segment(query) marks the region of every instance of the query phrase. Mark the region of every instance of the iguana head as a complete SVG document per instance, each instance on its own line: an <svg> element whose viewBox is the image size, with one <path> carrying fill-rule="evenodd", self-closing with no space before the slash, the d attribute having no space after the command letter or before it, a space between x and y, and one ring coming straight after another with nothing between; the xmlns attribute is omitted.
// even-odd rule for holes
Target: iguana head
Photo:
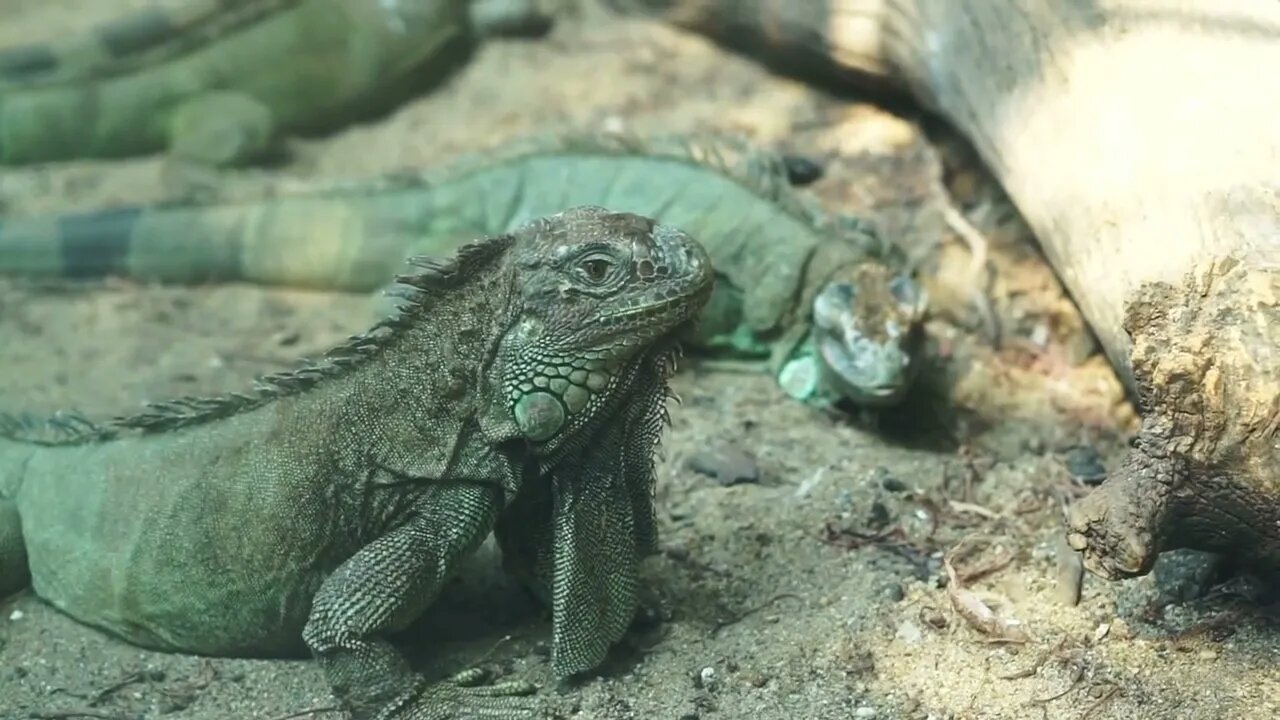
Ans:
<svg viewBox="0 0 1280 720"><path fill-rule="evenodd" d="M713 285L712 265L703 247L683 232L640 216L587 205L533 222L516 232L518 239L510 254L518 284L515 320L502 342L496 369L517 428L540 455L553 455L601 414L608 414L614 397L632 382L637 358L655 342L693 319L708 299Z"/></svg>
<svg viewBox="0 0 1280 720"><path fill-rule="evenodd" d="M912 383L917 369L921 342L921 324L927 301L926 293L907 275L893 270L880 263L860 263L836 272L813 300L813 346L819 370L825 384L840 395L860 406L887 406L900 400Z"/></svg>

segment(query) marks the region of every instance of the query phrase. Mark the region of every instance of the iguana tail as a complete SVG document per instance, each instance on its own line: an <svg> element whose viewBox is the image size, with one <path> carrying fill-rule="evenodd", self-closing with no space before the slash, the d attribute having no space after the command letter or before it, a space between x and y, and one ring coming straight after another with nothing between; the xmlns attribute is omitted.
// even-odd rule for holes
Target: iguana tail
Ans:
<svg viewBox="0 0 1280 720"><path fill-rule="evenodd" d="M112 276L170 283L235 281L341 291L371 291L390 283L408 254L415 235L419 203L405 200L399 192L351 197L309 196L210 206L188 205L133 206L78 214L0 220L0 274L37 278L91 279Z"/></svg>
<svg viewBox="0 0 1280 720"><path fill-rule="evenodd" d="M208 43L233 30L300 0L192 0L180 6L150 8L113 19L74 37L59 41L32 43L0 49L0 86L30 86L47 83L94 80L122 74L181 54Z"/></svg>
<svg viewBox="0 0 1280 720"><path fill-rule="evenodd" d="M743 144L727 140L693 144L681 138L648 138L569 135L532 138L416 176L378 178L341 184L306 193L235 204L134 206L72 215L0 219L0 274L27 277L86 279L108 276L176 283L240 281L330 290L369 291L388 285L409 254L449 254L466 239L505 232L527 219L573 205L596 203L643 214L717 238L716 246L743 246L725 253L779 266L772 276L802 273L801 262L785 262L774 256L814 242L813 215L789 189L784 170ZM721 158L722 152L739 156L734 163Z"/></svg>

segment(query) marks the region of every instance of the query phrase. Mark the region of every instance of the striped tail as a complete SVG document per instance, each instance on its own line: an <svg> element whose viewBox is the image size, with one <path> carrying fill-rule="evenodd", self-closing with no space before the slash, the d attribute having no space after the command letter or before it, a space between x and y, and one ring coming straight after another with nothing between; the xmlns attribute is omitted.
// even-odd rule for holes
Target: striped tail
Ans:
<svg viewBox="0 0 1280 720"><path fill-rule="evenodd" d="M40 42L0 49L0 89L64 82L98 80L136 70L191 51L270 14L297 4L300 0L193 0L178 7L150 8L108 21L73 38L52 42Z"/></svg>
<svg viewBox="0 0 1280 720"><path fill-rule="evenodd" d="M372 291L390 283L422 231L421 206L403 193L386 193L355 198L303 196L237 204L136 206L57 216L0 218L0 275L34 278L91 279L111 276L178 284L236 281L293 287L356 292Z"/></svg>

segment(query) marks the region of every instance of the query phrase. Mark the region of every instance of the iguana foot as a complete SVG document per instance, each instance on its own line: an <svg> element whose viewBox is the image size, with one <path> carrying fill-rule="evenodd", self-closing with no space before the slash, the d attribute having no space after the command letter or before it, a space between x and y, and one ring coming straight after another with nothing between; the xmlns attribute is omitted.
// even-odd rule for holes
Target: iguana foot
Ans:
<svg viewBox="0 0 1280 720"><path fill-rule="evenodd" d="M489 673L481 668L471 668L458 672L447 681L462 688L468 688L478 691L484 691L488 694L495 696L516 696L534 694L537 690L536 686L525 681L509 681L501 683L492 683Z"/></svg>
<svg viewBox="0 0 1280 720"><path fill-rule="evenodd" d="M199 164L218 167L242 165L260 160L272 149L275 132L274 122L270 110L258 100L245 94L232 92L215 92L200 95L185 102L175 110L169 121L169 149L176 157Z"/></svg>
<svg viewBox="0 0 1280 720"><path fill-rule="evenodd" d="M536 704L526 696L536 693L536 686L519 680L487 685L488 674L479 669L470 669L461 672L447 680L410 693L375 716L374 720L460 720L464 719L487 720L532 720L537 717Z"/></svg>

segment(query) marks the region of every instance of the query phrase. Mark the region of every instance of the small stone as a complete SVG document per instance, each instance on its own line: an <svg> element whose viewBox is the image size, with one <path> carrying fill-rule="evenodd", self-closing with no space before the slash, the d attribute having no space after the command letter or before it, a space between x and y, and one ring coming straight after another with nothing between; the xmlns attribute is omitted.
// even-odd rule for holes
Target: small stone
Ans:
<svg viewBox="0 0 1280 720"><path fill-rule="evenodd" d="M714 668L710 666L705 666L699 672L697 678L697 686L701 688L709 688L715 683L716 677L716 672Z"/></svg>
<svg viewBox="0 0 1280 720"><path fill-rule="evenodd" d="M1221 557L1207 552L1182 548L1168 551L1158 557L1150 574L1154 581L1159 598L1163 603L1180 604L1201 598L1211 589L1222 565Z"/></svg>
<svg viewBox="0 0 1280 720"><path fill-rule="evenodd" d="M1211 661L1218 659L1218 653L1215 649L1206 648L1198 651L1196 655L1198 660Z"/></svg>
<svg viewBox="0 0 1280 720"><path fill-rule="evenodd" d="M868 706L863 706L855 709L853 714L855 718L873 718L877 716L877 712L875 708Z"/></svg>
<svg viewBox="0 0 1280 720"><path fill-rule="evenodd" d="M892 602L899 602L905 597L905 593L901 585L894 583L885 588L885 597Z"/></svg>
<svg viewBox="0 0 1280 720"><path fill-rule="evenodd" d="M868 515L866 521L868 527L874 530L880 530L888 526L892 518L888 509L884 504L879 501L874 501L869 509Z"/></svg>
<svg viewBox="0 0 1280 720"><path fill-rule="evenodd" d="M691 470L712 477L722 486L759 482L760 475L759 470L754 457L742 450L730 444L713 449L707 449L696 452L687 459L686 466Z"/></svg>
<svg viewBox="0 0 1280 720"><path fill-rule="evenodd" d="M764 687L768 683L769 679L768 676L758 672L753 672L747 675L747 682L752 686L758 688Z"/></svg>
<svg viewBox="0 0 1280 720"><path fill-rule="evenodd" d="M811 158L800 155L787 154L782 156L782 161L785 168L788 180L793 186L804 186L812 183L823 177L825 169L819 162Z"/></svg>
<svg viewBox="0 0 1280 720"><path fill-rule="evenodd" d="M909 488L903 481L891 475L885 474L881 479L881 486L887 491L895 493L906 492Z"/></svg>
<svg viewBox="0 0 1280 720"><path fill-rule="evenodd" d="M899 625L896 632L896 638L908 644L917 644L921 642L923 638L923 634L919 626L908 620L904 620Z"/></svg>
<svg viewBox="0 0 1280 720"><path fill-rule="evenodd" d="M1086 485L1098 485L1106 478L1107 471L1097 450L1091 446L1084 445L1073 447L1067 450L1064 456L1064 462L1068 471L1074 479Z"/></svg>
<svg viewBox="0 0 1280 720"><path fill-rule="evenodd" d="M945 629L949 623L946 618L937 608L930 606L925 606L920 609L919 616L920 621L929 627L938 630Z"/></svg>
<svg viewBox="0 0 1280 720"><path fill-rule="evenodd" d="M14 609L9 616L9 621L18 621L24 619L24 612L18 609Z"/></svg>

